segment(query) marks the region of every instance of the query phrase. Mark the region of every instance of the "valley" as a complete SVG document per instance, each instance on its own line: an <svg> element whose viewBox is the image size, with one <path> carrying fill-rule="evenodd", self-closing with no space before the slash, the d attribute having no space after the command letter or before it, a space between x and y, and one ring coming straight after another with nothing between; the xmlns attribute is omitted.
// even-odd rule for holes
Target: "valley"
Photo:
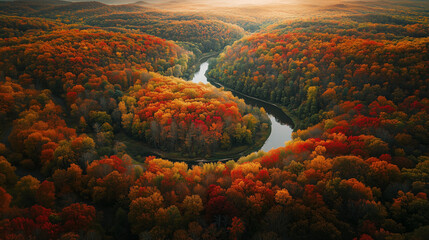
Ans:
<svg viewBox="0 0 429 240"><path fill-rule="evenodd" d="M79 1L35 0L0 1L0 239L172 239L176 240L257 239L375 239L426 239L429 234L429 3L417 0L355 1L302 1L284 0L262 1L152 0L135 2L123 0Z"/></svg>

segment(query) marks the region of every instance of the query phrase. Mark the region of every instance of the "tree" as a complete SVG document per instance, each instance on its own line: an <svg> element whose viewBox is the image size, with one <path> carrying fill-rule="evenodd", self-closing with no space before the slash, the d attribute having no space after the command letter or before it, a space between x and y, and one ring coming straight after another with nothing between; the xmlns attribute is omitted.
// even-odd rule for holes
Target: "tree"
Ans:
<svg viewBox="0 0 429 240"><path fill-rule="evenodd" d="M415 195L411 192L405 193L399 190L398 197L394 199L394 201L391 206L390 209L393 219L401 223L406 227L406 231L409 232L421 226L427 225L429 220L428 216L429 206L429 202L425 194L421 195Z"/></svg>
<svg viewBox="0 0 429 240"><path fill-rule="evenodd" d="M16 196L16 200L20 206L28 207L34 204L37 191L38 190L40 185L40 181L30 175L28 175L23 177L17 182L15 186Z"/></svg>
<svg viewBox="0 0 429 240"><path fill-rule="evenodd" d="M132 232L138 233L144 230L147 230L154 226L154 216L156 212L163 204L164 198L160 193L156 192L148 197L139 197L133 200L130 204L130 210L128 216L129 220L132 225Z"/></svg>
<svg viewBox="0 0 429 240"><path fill-rule="evenodd" d="M38 203L43 206L48 208L52 208L54 206L56 197L55 196L55 188L54 183L49 181L45 180L40 185L36 193L36 196L35 196L37 203Z"/></svg>
<svg viewBox="0 0 429 240"><path fill-rule="evenodd" d="M198 195L193 195L189 196L186 196L184 200L183 199L182 207L184 210L184 216L190 219L194 219L198 217L200 214L200 213L204 208L202 200L200 196Z"/></svg>
<svg viewBox="0 0 429 240"><path fill-rule="evenodd" d="M277 192L275 195L275 201L279 204L285 205L291 203L292 199L292 197L289 193L287 189L282 189L278 191Z"/></svg>
<svg viewBox="0 0 429 240"><path fill-rule="evenodd" d="M6 192L6 190L2 187L0 187L0 216L4 212L8 210L11 202L12 200L12 196Z"/></svg>
<svg viewBox="0 0 429 240"><path fill-rule="evenodd" d="M181 226L182 221L182 217L179 210L175 205L172 205L167 208L159 208L155 214L154 216L156 221L156 226L162 227L166 230L171 231L173 231Z"/></svg>
<svg viewBox="0 0 429 240"><path fill-rule="evenodd" d="M71 231L76 232L85 231L92 227L95 220L96 212L94 207L86 204L74 203L62 209L60 215L64 223L64 227L65 231Z"/></svg>
<svg viewBox="0 0 429 240"><path fill-rule="evenodd" d="M355 156L340 156L342 157L337 157L333 159L332 164L332 171L335 177L336 176L341 177L341 178L346 179L354 178L363 180L368 172L369 168L368 164L360 158Z"/></svg>
<svg viewBox="0 0 429 240"><path fill-rule="evenodd" d="M228 229L230 232L230 238L234 240L235 240L239 239L244 232L245 230L245 225L243 221L239 218L238 217L234 217L232 220L231 227L228 227Z"/></svg>
<svg viewBox="0 0 429 240"><path fill-rule="evenodd" d="M385 161L376 161L371 164L369 173L368 174L368 181L373 185L380 187L384 189L388 184L396 182L400 180L400 171L398 167Z"/></svg>
<svg viewBox="0 0 429 240"><path fill-rule="evenodd" d="M227 134L229 133L224 132L222 136L221 143L221 147L222 149L226 149L227 150L231 148L231 140L229 135Z"/></svg>
<svg viewBox="0 0 429 240"><path fill-rule="evenodd" d="M69 168L65 170L60 169L56 170L52 176L56 189L60 189L60 193L66 193L74 191L76 192L80 192L82 187L82 170L79 166L75 164L71 164Z"/></svg>
<svg viewBox="0 0 429 240"><path fill-rule="evenodd" d="M15 173L16 168L11 165L4 156L0 156L0 186L7 187L5 186L10 186L15 184L17 180L17 177Z"/></svg>

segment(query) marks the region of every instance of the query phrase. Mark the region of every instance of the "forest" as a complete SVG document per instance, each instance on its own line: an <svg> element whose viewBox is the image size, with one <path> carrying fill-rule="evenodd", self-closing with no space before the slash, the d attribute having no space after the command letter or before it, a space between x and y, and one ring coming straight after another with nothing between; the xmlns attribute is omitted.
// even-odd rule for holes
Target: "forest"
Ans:
<svg viewBox="0 0 429 240"><path fill-rule="evenodd" d="M293 4L276 1L254 5L244 3L214 6L204 1L150 1L111 5L99 2L35 1L0 2L0 240L25 239L173 239L178 240L253 239L257 240L288 239L425 240L429 235L429 41L428 2L414 0L399 0L310 4ZM274 129L266 109L248 104L233 92L276 106L293 120L292 139L281 146L268 151L259 150ZM208 58L209 66L206 76L213 85L189 81ZM215 88L219 83L226 88Z"/></svg>

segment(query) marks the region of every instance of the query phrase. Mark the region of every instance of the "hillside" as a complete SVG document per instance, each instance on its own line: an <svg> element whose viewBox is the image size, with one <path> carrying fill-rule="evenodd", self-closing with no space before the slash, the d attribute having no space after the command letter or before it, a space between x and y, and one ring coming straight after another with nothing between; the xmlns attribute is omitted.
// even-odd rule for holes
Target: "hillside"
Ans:
<svg viewBox="0 0 429 240"><path fill-rule="evenodd" d="M0 3L0 239L134 239L215 240L231 239L280 240L284 239L423 240L429 236L429 41L428 2L415 0L359 1L234 1L215 0L160 1L150 0L133 4L111 5L106 2L21 1ZM261 150L268 139L274 139L278 147L266 152Z"/></svg>

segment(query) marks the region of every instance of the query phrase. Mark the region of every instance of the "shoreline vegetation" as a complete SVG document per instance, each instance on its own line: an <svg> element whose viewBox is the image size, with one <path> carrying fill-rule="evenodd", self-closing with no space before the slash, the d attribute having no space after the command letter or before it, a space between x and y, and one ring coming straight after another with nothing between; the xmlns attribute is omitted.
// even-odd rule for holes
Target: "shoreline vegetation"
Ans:
<svg viewBox="0 0 429 240"><path fill-rule="evenodd" d="M135 139L122 132L115 134L115 139L123 143L127 146L127 150L130 154L138 163L142 163L147 156L155 155L157 157L163 158L175 162L185 162L189 164L195 164L211 162L225 162L231 160L238 160L239 158L260 150L272 132L271 121L268 129L260 129L262 130L256 134L255 142L251 145L234 146L228 150L219 150L215 152L210 156L202 158L203 157L184 157L180 152L167 152L153 147L148 144ZM194 71L198 73L201 64L213 57L217 56L220 52L210 52L202 54L197 61L199 67ZM257 101L263 102L272 106L280 109L284 112L280 107L265 101L242 94L244 96ZM193 73L188 81L190 82L194 75ZM231 89L227 89L227 91L237 92ZM142 161L137 160L142 158ZM288 117L290 116L285 113Z"/></svg>
<svg viewBox="0 0 429 240"><path fill-rule="evenodd" d="M429 5L420 0L335 2L292 4L276 2L188 1L147 0L132 4L112 5L96 2L70 2L58 0L27 1L0 2L0 117L0 239L108 239L203 239L218 240L269 239L334 240L427 239L429 233L429 24L427 16ZM120 0L98 0L104 2L120 2Z"/></svg>
<svg viewBox="0 0 429 240"><path fill-rule="evenodd" d="M258 98L248 95L233 89L225 86L218 82L214 79L209 77L207 77L208 81L212 84L218 87L222 88L227 91L230 91L235 94L242 98L246 98L261 102L262 103L269 105L280 110L289 118L290 122L286 124L292 127L293 131L297 131L296 127L299 123L299 119L287 110L286 107Z"/></svg>
<svg viewBox="0 0 429 240"><path fill-rule="evenodd" d="M239 158L260 150L272 132L271 123L268 130L262 130L256 135L255 143L249 146L244 145L232 147L229 151L221 150L215 152L210 156L202 158L203 157L187 157L181 156L182 154L178 152L167 152L153 147L146 143L134 139L123 132L115 134L117 140L126 144L127 150L134 159L137 159L136 162L141 163L138 159L144 159L148 156L154 155L157 157L164 158L174 162L181 162L183 161L189 164L195 164L211 162L225 162L231 160L238 160ZM220 86L226 90L256 101L259 101L281 110L285 115L291 119L291 126L294 127L296 120L293 120L283 107L269 102L240 93L232 89L226 88L212 79L207 79L216 87ZM199 71L201 64L213 57L217 56L220 52L209 52L201 55L197 62L198 66L195 71L190 77L189 81L193 78L194 74Z"/></svg>
<svg viewBox="0 0 429 240"><path fill-rule="evenodd" d="M210 51L212 52L207 52L200 55L202 56L199 56L194 65L194 66L191 67L194 68L193 74L192 72L187 79L186 77L185 80L190 81L191 81L195 75L200 69L201 64L212 58L217 57L220 53L220 51Z"/></svg>
<svg viewBox="0 0 429 240"><path fill-rule="evenodd" d="M135 163L143 163L145 158L149 156L155 156L160 158L167 159L173 162L185 162L188 164L193 165L201 163L218 162L224 162L232 160L237 161L240 157L248 155L254 152L258 152L268 138L271 133L271 127L266 131L258 133L255 143L250 146L246 145L232 147L231 149L227 151L221 150L214 153L209 157L201 158L203 157L185 157L181 156L181 153L175 152L166 152L152 147L148 144L135 139L129 136L124 132L120 132L115 135L115 139L119 141L124 143L127 147L127 152L134 160L135 158Z"/></svg>
<svg viewBox="0 0 429 240"><path fill-rule="evenodd" d="M152 74L150 78L142 88L136 87L128 92L120 104L123 108L122 123L128 134L135 139L144 139L142 143L130 148L140 149L142 144L151 145L146 147L147 156L154 155L175 161L195 161L199 160L208 161L231 160L260 149L268 138L270 131L270 122L266 113L257 108L247 104L232 94L218 89L214 86L206 87L190 81L171 79L162 75ZM197 96L204 96L215 101L203 101ZM208 115L201 115L200 110L206 110ZM196 101L198 109L189 104ZM176 146L171 148L171 142L176 142ZM133 151L137 157L141 151ZM129 141L124 141L125 146L129 146ZM219 133L215 132L220 128L224 130ZM167 92L163 95L157 94L159 92ZM164 128L168 130L161 131Z"/></svg>

